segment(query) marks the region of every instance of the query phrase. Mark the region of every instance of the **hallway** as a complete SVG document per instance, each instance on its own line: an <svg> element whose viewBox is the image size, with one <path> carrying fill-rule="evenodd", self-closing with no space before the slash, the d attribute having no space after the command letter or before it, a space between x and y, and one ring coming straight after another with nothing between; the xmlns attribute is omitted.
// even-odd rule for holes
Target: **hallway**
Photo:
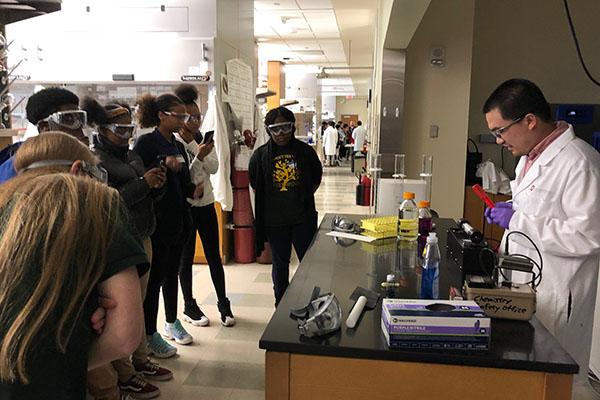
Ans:
<svg viewBox="0 0 600 400"><path fill-rule="evenodd" d="M252 264L229 264L225 266L228 294L237 323L233 328L222 327L219 320L215 296L208 269L205 265L194 265L194 293L203 310L212 321L209 327L194 327L185 323L185 327L194 338L194 343L187 346L178 346L178 355L171 359L159 360L160 364L172 370L175 378L171 381L157 384L162 392L161 399L200 400L204 399L219 400L264 400L264 351L258 348L259 339L274 310L270 265ZM324 168L323 180L315 196L317 209L321 220L325 213L368 213L368 208L354 205L356 179L347 167ZM159 311L159 332L164 322L164 311ZM295 271L299 261L293 257L291 271ZM182 309L182 298L178 301Z"/></svg>

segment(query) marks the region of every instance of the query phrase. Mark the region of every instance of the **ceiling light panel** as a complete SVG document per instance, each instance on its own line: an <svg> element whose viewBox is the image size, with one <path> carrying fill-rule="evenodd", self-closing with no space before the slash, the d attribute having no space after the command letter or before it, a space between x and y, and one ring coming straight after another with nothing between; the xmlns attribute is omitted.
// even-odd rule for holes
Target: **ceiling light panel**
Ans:
<svg viewBox="0 0 600 400"><path fill-rule="evenodd" d="M316 9L332 9L333 7L330 0L296 0L301 9L305 10Z"/></svg>
<svg viewBox="0 0 600 400"><path fill-rule="evenodd" d="M299 10L298 6L295 0L280 0L274 1L254 0L254 9L257 10Z"/></svg>
<svg viewBox="0 0 600 400"><path fill-rule="evenodd" d="M319 44L316 40L286 40L287 43L290 49L295 51L298 50L321 50L321 48Z"/></svg>
<svg viewBox="0 0 600 400"><path fill-rule="evenodd" d="M304 15L310 26L313 31L318 37L318 34L328 33L329 34L336 33L339 37L339 30L336 19L335 14L332 10L325 10L323 11L305 11Z"/></svg>

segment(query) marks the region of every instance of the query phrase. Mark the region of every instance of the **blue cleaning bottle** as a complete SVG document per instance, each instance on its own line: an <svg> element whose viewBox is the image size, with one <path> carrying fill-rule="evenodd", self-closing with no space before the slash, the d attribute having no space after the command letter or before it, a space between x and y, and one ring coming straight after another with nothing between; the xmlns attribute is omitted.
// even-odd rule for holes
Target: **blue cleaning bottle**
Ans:
<svg viewBox="0 0 600 400"><path fill-rule="evenodd" d="M420 297L423 299L439 299L439 272L440 254L436 232L430 232L427 238L427 242L425 250L425 254L422 273L421 288Z"/></svg>

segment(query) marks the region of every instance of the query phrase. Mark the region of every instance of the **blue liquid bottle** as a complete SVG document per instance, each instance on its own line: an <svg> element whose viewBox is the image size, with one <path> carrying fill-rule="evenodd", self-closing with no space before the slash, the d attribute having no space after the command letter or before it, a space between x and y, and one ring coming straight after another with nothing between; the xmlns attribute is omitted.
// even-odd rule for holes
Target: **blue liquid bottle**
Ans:
<svg viewBox="0 0 600 400"><path fill-rule="evenodd" d="M427 238L427 242L425 250L425 254L422 273L421 288L420 297L423 299L439 299L439 271L440 255L437 236L435 232L431 232Z"/></svg>

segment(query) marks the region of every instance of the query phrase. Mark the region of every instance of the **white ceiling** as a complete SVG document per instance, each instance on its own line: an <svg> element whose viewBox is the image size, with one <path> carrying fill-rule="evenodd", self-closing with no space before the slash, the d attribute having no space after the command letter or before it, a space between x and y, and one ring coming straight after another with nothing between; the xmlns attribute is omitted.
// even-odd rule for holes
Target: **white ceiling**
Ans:
<svg viewBox="0 0 600 400"><path fill-rule="evenodd" d="M278 60L290 65L303 65L311 73L315 73L322 67L372 66L372 57L374 34L374 21L376 13L375 1L335 0L279 0L272 1L254 0L255 13L254 17L255 35L259 48L259 58L261 81L266 81L266 61ZM371 70L349 70L335 69L326 71L331 75L331 79L322 79L318 81L323 95L349 95L366 96L370 83ZM364 35L364 24L371 33ZM375 3L366 6L360 3ZM358 36L355 29L360 28Z"/></svg>

